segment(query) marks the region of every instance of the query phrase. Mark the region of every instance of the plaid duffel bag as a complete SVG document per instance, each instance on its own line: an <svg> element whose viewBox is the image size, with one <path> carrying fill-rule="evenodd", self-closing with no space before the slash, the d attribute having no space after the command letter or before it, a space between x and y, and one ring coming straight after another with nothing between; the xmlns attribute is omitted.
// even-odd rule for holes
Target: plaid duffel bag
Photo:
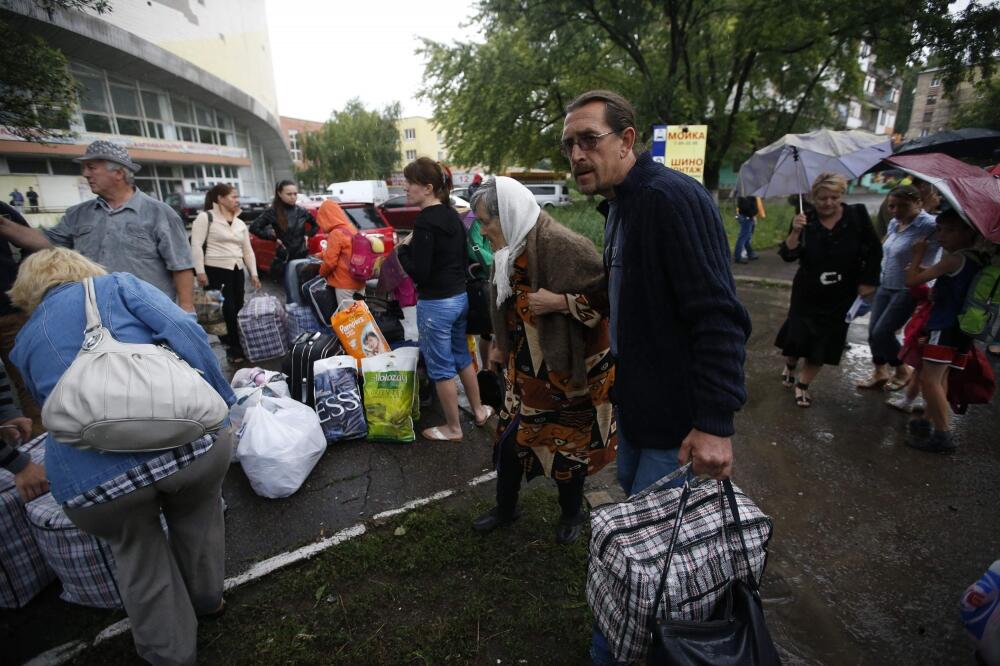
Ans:
<svg viewBox="0 0 1000 666"><path fill-rule="evenodd" d="M743 548L732 520L726 521L725 496L720 482L689 480L690 492L666 581L666 593L658 605L654 600L662 576L683 488L666 486L688 474L691 465L685 465L643 491L622 502L599 506L591 511L592 534L590 543L586 595L597 624L608 641L615 660L630 663L643 658L650 644L650 620L667 612L673 620L707 621L732 578L748 581L747 560L753 568L753 580L760 581L766 559L766 548L772 532L772 520L734 485L747 551L747 559L732 557Z"/></svg>
<svg viewBox="0 0 1000 666"><path fill-rule="evenodd" d="M287 303L286 306L289 340L294 340L303 333L307 333L322 332L329 333L331 330L329 325L324 326L317 318L311 307L297 303Z"/></svg>
<svg viewBox="0 0 1000 666"><path fill-rule="evenodd" d="M45 561L60 579L63 588L60 598L67 602L98 608L120 608L122 604L115 576L116 571L114 558L110 548L106 542L82 531L73 524L51 494L47 493L26 505L28 520Z"/></svg>
<svg viewBox="0 0 1000 666"><path fill-rule="evenodd" d="M17 492L13 474L0 467L0 608L19 608L24 606L55 579L55 574L46 563L32 533L23 502ZM35 464L44 464L45 441L48 435L41 435L18 448L27 453Z"/></svg>
<svg viewBox="0 0 1000 666"><path fill-rule="evenodd" d="M250 298L238 314L239 337L248 360L253 363L279 357L287 353L289 346L287 318L286 310L277 297L264 294L259 294Z"/></svg>

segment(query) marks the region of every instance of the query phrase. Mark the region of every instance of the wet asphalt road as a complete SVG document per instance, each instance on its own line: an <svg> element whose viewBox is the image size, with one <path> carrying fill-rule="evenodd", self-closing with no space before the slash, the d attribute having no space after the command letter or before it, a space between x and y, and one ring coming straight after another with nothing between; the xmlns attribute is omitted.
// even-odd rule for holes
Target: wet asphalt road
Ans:
<svg viewBox="0 0 1000 666"><path fill-rule="evenodd" d="M747 350L749 402L737 418L735 481L774 518L775 528L763 592L771 630L789 664L971 664L971 648L957 617L958 597L1000 553L1000 514L997 510L1000 487L1000 403L973 409L955 421L959 452L947 457L912 451L902 444L906 417L885 407L882 392L858 392L853 384L868 371L867 347L854 343L839 368L826 368L813 383L813 408L796 408L791 391L780 386L781 357L771 343L787 309L788 289L740 285L740 295L752 315L754 331ZM259 561L316 540L413 499L460 486L490 469L491 433L463 413L466 441L459 443L376 444L363 442L331 445L301 490L288 499L270 500L255 496L238 464L234 464L223 487L227 503L227 576L235 576ZM613 465L588 482L589 491L606 489L615 494ZM441 416L432 409L425 413L422 426L439 424ZM490 496L491 482L477 488L475 496ZM861 343L864 332L857 324L850 339ZM46 617L57 617L62 603L55 602Z"/></svg>

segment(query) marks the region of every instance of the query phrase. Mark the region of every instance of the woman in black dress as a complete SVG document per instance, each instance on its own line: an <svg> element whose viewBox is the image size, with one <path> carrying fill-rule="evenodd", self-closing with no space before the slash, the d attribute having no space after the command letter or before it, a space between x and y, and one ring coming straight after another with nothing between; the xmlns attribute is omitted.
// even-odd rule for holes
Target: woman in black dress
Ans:
<svg viewBox="0 0 1000 666"><path fill-rule="evenodd" d="M844 349L849 324L844 319L856 296L870 297L878 284L882 254L881 245L864 205L844 205L841 199L847 188L847 179L837 174L821 174L812 185L812 198L816 209L794 217L789 235L780 247L779 254L787 262L799 261L799 267L793 282L789 312L775 342L786 358L786 367L781 376L786 387L794 386L796 404L801 407L811 406L809 386L824 364L838 365ZM797 383L795 377L800 357L805 360Z"/></svg>

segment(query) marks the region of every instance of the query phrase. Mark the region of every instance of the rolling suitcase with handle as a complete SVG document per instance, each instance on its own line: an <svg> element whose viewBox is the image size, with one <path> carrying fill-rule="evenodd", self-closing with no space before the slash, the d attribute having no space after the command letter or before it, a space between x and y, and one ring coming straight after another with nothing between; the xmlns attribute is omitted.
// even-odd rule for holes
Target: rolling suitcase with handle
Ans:
<svg viewBox="0 0 1000 666"><path fill-rule="evenodd" d="M336 290L328 286L325 278L320 276L308 281L303 287L303 292L306 297L306 303L311 307L317 318L327 326L331 325L331 318L338 308Z"/></svg>
<svg viewBox="0 0 1000 666"><path fill-rule="evenodd" d="M289 352L282 361L282 371L287 377L287 381L292 398L309 406L314 406L314 364L317 360L344 353L343 349L337 337L318 332L302 333L293 343Z"/></svg>

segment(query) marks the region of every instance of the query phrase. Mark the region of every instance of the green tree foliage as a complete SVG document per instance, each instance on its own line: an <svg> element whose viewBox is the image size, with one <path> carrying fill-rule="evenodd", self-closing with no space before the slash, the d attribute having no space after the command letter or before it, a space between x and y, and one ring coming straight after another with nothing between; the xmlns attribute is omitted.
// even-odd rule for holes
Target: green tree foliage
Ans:
<svg viewBox="0 0 1000 666"><path fill-rule="evenodd" d="M556 151L565 103L587 88L612 88L635 103L642 140L648 140L650 124L660 122L710 125L705 183L714 187L722 163L735 161L788 132L806 131L834 121L837 105L862 92L857 53L862 39L874 45L881 67L900 67L929 43L941 48L956 25L964 26L963 39L997 32L988 19L990 10L973 1L961 16L948 17L946 0L885 0L879 3L792 0L480 0L478 17L487 38L483 44L444 44L425 40L422 52L426 59L424 94L435 106L435 120L445 131L455 163L484 163L496 170L514 163L530 165L545 157L566 164ZM983 57L1000 42L994 40L991 47L955 47L946 58Z"/></svg>
<svg viewBox="0 0 1000 666"><path fill-rule="evenodd" d="M990 79L983 79L976 84L976 90L977 96L974 102L960 109L952 123L954 127L973 127L1000 130L1000 77L995 76Z"/></svg>
<svg viewBox="0 0 1000 666"><path fill-rule="evenodd" d="M77 107L78 85L68 71L68 61L59 50L51 47L42 39L4 21L0 21L0 41L4 49L4 56L0 61L0 125L12 134L30 141L46 141L66 131ZM100 14L111 11L108 0L35 0L34 4L51 18L57 10L93 11Z"/></svg>
<svg viewBox="0 0 1000 666"><path fill-rule="evenodd" d="M396 124L402 111L398 102L392 104L379 111L366 109L361 100L356 98L347 102L343 110L334 112L321 129L304 135L303 144L303 154L310 167L297 175L303 178L303 185L324 186L332 182L360 179L383 179L389 177L399 159L399 136Z"/></svg>

